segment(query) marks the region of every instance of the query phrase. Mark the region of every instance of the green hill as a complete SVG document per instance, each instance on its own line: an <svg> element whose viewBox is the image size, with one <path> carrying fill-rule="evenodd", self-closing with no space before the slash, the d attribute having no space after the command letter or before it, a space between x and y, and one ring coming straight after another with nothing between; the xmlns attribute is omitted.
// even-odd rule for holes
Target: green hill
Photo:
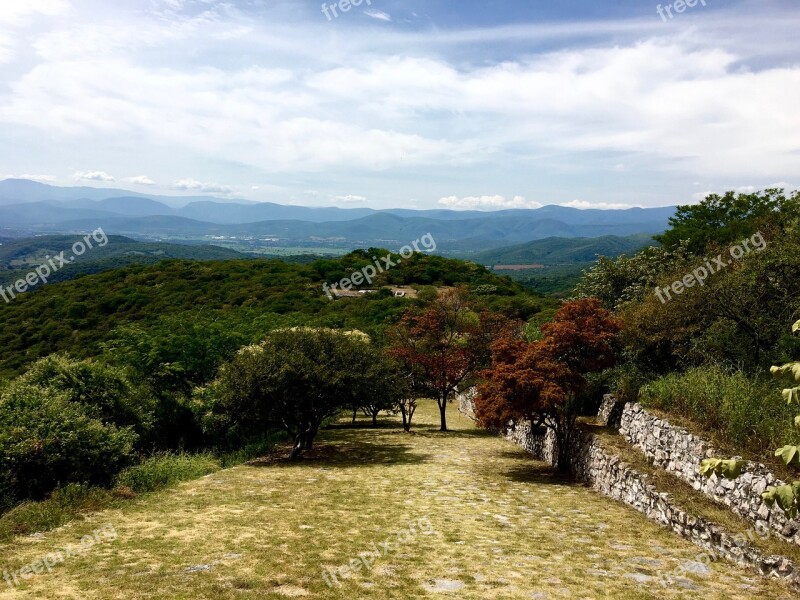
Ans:
<svg viewBox="0 0 800 600"><path fill-rule="evenodd" d="M647 246L656 244L648 234L638 234L624 237L614 236L606 236L595 238L574 238L552 237L523 244L491 250L477 254L471 259L486 265L563 265L586 264L593 262L599 255L614 257L627 253L634 253Z"/></svg>
<svg viewBox="0 0 800 600"><path fill-rule="evenodd" d="M48 282L53 283L69 280L82 275L93 274L124 267L133 264L153 264L170 259L201 260L221 260L244 259L248 256L232 250L210 245L193 245L141 242L122 236L108 236L108 243L101 247L93 240L94 247L70 264L51 274ZM26 275L30 271L63 251L66 257L71 256L71 248L75 243L83 240L83 236L69 235L50 235L31 238L9 240L0 246L0 284L7 285Z"/></svg>
<svg viewBox="0 0 800 600"><path fill-rule="evenodd" d="M304 325L358 328L378 334L414 300L393 297L387 292L333 301L327 299L322 290L322 282L336 282L371 262L380 250L356 251L341 258L318 260L310 264L294 264L276 260L191 261L171 259L152 266L138 264L62 282L42 285L35 291L19 295L8 303L0 301L0 348L0 376L12 375L38 358L64 350L79 358L99 354L101 342L109 340L116 328L131 323L153 324L172 316L184 316L188 319L212 319L255 340L274 327ZM435 256L418 254L379 276L372 287L387 285L448 286L464 284L474 289L485 306L523 319L535 314L547 303L508 278L499 277L472 263Z"/></svg>

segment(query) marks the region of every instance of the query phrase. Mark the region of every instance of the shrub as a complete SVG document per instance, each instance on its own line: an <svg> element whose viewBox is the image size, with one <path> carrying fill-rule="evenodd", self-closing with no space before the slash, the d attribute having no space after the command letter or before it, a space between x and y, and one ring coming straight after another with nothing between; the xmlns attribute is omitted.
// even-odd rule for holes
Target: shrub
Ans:
<svg viewBox="0 0 800 600"><path fill-rule="evenodd" d="M118 475L115 482L117 486L129 488L137 493L152 492L185 481L196 479L215 472L221 469L220 461L209 453L194 454L178 453L164 453L147 458L139 464L126 469Z"/></svg>
<svg viewBox="0 0 800 600"><path fill-rule="evenodd" d="M662 377L643 387L641 391L641 400L643 405L686 417L706 430L715 432L736 448L746 449L756 455L764 456L764 448L776 447L795 437L795 433L792 428L793 412L782 400L779 390L774 383L765 377L749 377L740 372L729 372L719 367L701 367L688 370L682 374L675 373Z"/></svg>
<svg viewBox="0 0 800 600"><path fill-rule="evenodd" d="M5 390L0 398L0 493L7 500L40 499L57 487L71 483L108 484L117 472L132 462L137 435L129 428L120 428L112 424L104 423L90 407L70 401L67 393L17 382Z"/></svg>
<svg viewBox="0 0 800 600"><path fill-rule="evenodd" d="M25 502L11 509L0 517L0 543L7 541L18 535L28 535L32 533L44 531L58 527L72 520L80 514L86 512L101 509L109 503L111 495L108 491L100 488L77 484L71 484L65 487L55 490L49 498L40 502Z"/></svg>

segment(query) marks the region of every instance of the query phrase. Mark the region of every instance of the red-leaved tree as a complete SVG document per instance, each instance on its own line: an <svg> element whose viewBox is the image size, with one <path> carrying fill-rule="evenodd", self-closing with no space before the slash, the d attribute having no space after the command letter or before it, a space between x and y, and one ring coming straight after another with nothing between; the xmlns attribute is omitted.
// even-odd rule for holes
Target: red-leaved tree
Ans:
<svg viewBox="0 0 800 600"><path fill-rule="evenodd" d="M492 343L508 321L502 316L486 311L475 313L469 305L466 292L458 288L446 291L421 312L411 310L406 313L400 323L389 331L389 354L412 373L418 396L426 396L436 399L440 413L440 431L447 431L446 407L459 386L490 364Z"/></svg>
<svg viewBox="0 0 800 600"><path fill-rule="evenodd" d="M558 465L565 470L568 466L569 436L574 427L576 416L575 397L585 386L587 373L611 367L615 362L615 340L621 328L621 323L595 299L583 299L564 304L554 317L553 321L543 327L541 339L531 342L522 339L517 332L508 331L492 345L492 367L483 372L486 381L479 385L475 405L476 416L481 424L489 429L506 432L517 425L527 421L535 430L543 426L554 431L559 447Z"/></svg>

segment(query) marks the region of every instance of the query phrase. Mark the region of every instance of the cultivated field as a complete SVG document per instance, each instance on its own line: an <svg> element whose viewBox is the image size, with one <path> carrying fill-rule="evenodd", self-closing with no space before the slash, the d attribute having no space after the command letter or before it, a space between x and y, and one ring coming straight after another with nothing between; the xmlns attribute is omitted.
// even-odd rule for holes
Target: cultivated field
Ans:
<svg viewBox="0 0 800 600"><path fill-rule="evenodd" d="M113 526L117 539L104 538L86 550L23 582L15 589L4 585L0 598L194 599L283 598L383 599L436 598L494 599L569 598L792 598L792 594L780 585L724 563L710 565L664 589L657 579L701 554L699 549L634 512L581 486L559 478L511 444L477 430L451 410L452 433L437 433L435 406L421 406L415 435L405 435L388 419L379 430L342 427L323 432L315 452L297 465L275 458L221 472L170 490L136 499L121 509L109 510L51 532L16 540L2 548L2 566L12 573L108 524ZM364 553L358 572L330 574Z"/></svg>

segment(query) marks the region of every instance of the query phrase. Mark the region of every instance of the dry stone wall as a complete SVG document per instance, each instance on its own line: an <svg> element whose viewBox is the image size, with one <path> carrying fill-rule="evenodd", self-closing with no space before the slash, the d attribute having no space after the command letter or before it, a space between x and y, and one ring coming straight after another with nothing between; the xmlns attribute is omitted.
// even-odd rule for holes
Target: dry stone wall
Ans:
<svg viewBox="0 0 800 600"><path fill-rule="evenodd" d="M697 490L727 507L760 528L771 529L785 540L800 544L800 522L788 519L778 506L768 507L761 499L761 493L772 485L784 485L764 464L746 462L741 476L735 480L724 479L714 475L709 478L703 477L699 471L701 460L711 457L727 457L701 438L656 416L638 404L626 404L622 411L620 432L630 444L640 449L653 463L689 483Z"/></svg>

